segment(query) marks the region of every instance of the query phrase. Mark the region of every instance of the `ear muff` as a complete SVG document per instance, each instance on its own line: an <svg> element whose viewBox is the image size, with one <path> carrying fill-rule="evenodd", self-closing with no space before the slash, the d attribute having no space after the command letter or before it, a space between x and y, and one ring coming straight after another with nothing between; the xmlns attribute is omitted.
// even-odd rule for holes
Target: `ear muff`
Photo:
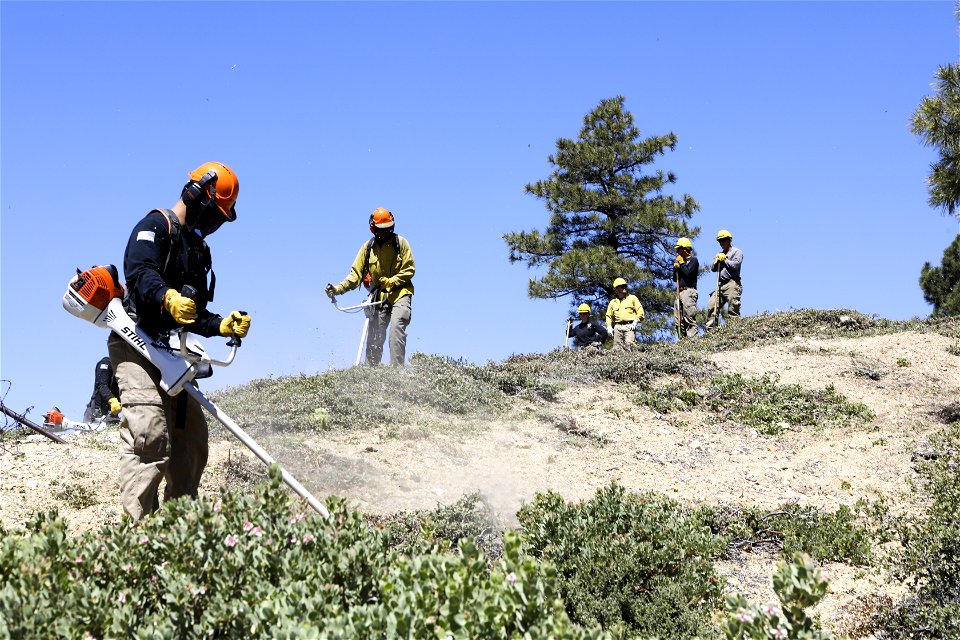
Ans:
<svg viewBox="0 0 960 640"><path fill-rule="evenodd" d="M185 185L181 197L186 205L199 200L204 204L214 201L216 193L216 187L217 173L212 170L202 176L199 181L192 181ZM209 199L204 198L205 191L208 184L210 188ZM203 203L201 198L208 201Z"/></svg>

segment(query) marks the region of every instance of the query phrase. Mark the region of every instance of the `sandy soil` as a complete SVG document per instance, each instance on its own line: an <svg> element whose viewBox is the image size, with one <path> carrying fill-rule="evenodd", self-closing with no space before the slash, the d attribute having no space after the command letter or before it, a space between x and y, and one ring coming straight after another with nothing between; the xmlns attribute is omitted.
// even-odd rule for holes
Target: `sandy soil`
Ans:
<svg viewBox="0 0 960 640"><path fill-rule="evenodd" d="M518 405L510 416L479 423L450 423L439 429L411 425L404 429L374 428L361 433L328 433L302 441L259 434L262 443L317 495L342 494L363 510L380 513L448 504L468 492L479 491L507 525L513 522L516 509L538 491L556 490L570 500L588 499L596 489L615 481L632 490L661 492L685 504L751 504L770 509L789 501L831 509L884 495L898 511L917 508L907 482L917 476L910 456L938 426L933 412L960 396L960 359L946 351L952 341L937 335L904 333L863 339L795 339L770 346L714 355L713 361L722 371L756 375L776 372L782 382L820 390L830 383L850 400L865 403L877 417L868 424L842 429L799 429L791 424L783 436L766 437L749 428L697 411L661 415L635 404L616 386L567 389L555 403ZM31 512L57 507L77 532L118 520L116 433L72 435L70 446L57 445L38 436L0 447L0 522L5 526L21 525ZM840 631L851 630L850 613L862 601L899 594L899 588L873 572L831 564L831 593L817 609L823 620ZM765 602L775 599L769 584L777 555L755 552L719 564L733 591L742 591ZM228 470L239 456L250 457L237 442L226 439L214 441L202 491L214 493L227 483ZM867 370L881 375L878 381L861 374ZM89 499L76 501L79 486Z"/></svg>

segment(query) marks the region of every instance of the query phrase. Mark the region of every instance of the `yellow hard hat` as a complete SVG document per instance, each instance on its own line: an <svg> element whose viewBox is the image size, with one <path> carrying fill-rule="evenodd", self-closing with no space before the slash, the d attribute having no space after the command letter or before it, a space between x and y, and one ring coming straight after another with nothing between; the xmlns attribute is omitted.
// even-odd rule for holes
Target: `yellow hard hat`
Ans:
<svg viewBox="0 0 960 640"><path fill-rule="evenodd" d="M591 306L585 303L584 304L580 304L578 308L578 313L590 313L591 311Z"/></svg>
<svg viewBox="0 0 960 640"><path fill-rule="evenodd" d="M718 232L716 240L717 239L718 241L724 239L732 239L732 235L727 229L723 229Z"/></svg>
<svg viewBox="0 0 960 640"><path fill-rule="evenodd" d="M681 237L676 241L675 248L685 248L692 249L692 244L690 240L685 237Z"/></svg>
<svg viewBox="0 0 960 640"><path fill-rule="evenodd" d="M625 279L621 278L616 278L613 282L613 288L616 288L620 286L625 286L627 285L627 281Z"/></svg>

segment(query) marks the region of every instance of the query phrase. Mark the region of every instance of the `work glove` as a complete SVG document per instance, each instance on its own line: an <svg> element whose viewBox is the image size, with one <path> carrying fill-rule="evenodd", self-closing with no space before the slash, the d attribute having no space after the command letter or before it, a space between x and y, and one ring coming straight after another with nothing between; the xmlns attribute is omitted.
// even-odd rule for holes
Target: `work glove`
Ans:
<svg viewBox="0 0 960 640"><path fill-rule="evenodd" d="M384 291L389 292L399 284L399 280L395 277L381 277L379 280L379 285Z"/></svg>
<svg viewBox="0 0 960 640"><path fill-rule="evenodd" d="M163 298L163 305L177 323L182 324L189 324L194 322L197 318L197 313L195 301L182 295L174 289L168 289Z"/></svg>
<svg viewBox="0 0 960 640"><path fill-rule="evenodd" d="M715 255L714 264L725 261L727 257L725 253L722 252Z"/></svg>
<svg viewBox="0 0 960 640"><path fill-rule="evenodd" d="M613 335L613 329L612 325L609 325L609 324L605 327L608 333L608 335L612 337Z"/></svg>
<svg viewBox="0 0 960 640"><path fill-rule="evenodd" d="M684 258L680 255L678 254L675 259L674 266L677 267L685 262Z"/></svg>
<svg viewBox="0 0 960 640"><path fill-rule="evenodd" d="M331 283L327 283L325 288L325 292L330 299L333 300L336 294L336 290L335 286Z"/></svg>
<svg viewBox="0 0 960 640"><path fill-rule="evenodd" d="M219 329L220 335L226 337L235 336L241 338L246 338L251 322L251 317L238 311L232 311L228 316L222 319Z"/></svg>
<svg viewBox="0 0 960 640"><path fill-rule="evenodd" d="M111 397L108 401L110 412L114 416L119 414L122 408L121 402L115 397Z"/></svg>

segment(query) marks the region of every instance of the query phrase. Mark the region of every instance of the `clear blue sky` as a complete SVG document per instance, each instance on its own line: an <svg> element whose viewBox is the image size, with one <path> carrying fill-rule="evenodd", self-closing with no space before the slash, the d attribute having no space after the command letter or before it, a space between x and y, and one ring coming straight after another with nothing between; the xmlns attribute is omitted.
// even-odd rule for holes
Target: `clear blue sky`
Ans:
<svg viewBox="0 0 960 640"><path fill-rule="evenodd" d="M340 281L367 235L367 217L375 206L390 208L415 252L417 272L409 350L483 361L559 347L569 303L527 299L527 267L508 263L504 232L545 227L548 212L522 187L548 175L557 137L576 138L584 115L602 99L622 95L645 136L675 131L680 144L654 166L678 174L675 190L699 200L697 254L716 253L715 232L728 227L745 255L743 312L846 307L898 320L930 313L916 282L924 261L938 262L958 230L957 221L927 207L925 178L935 154L910 133L908 121L941 64L957 62L959 46L952 2L670 3L231 3L30 3L0 2L0 378L13 381L6 403L41 414L54 404L78 420L91 391L94 364L105 352L106 332L65 313L60 300L75 267L121 263L130 228L152 207L173 205L189 171L208 159L229 163L240 177L239 219L210 238L218 280L214 310L246 309L253 315L252 330L236 362L204 385L213 389L270 376L316 372L352 364L363 320L336 312L322 293L324 283ZM701 307L712 287L705 277L700 283ZM343 302L360 302L356 291Z"/></svg>

